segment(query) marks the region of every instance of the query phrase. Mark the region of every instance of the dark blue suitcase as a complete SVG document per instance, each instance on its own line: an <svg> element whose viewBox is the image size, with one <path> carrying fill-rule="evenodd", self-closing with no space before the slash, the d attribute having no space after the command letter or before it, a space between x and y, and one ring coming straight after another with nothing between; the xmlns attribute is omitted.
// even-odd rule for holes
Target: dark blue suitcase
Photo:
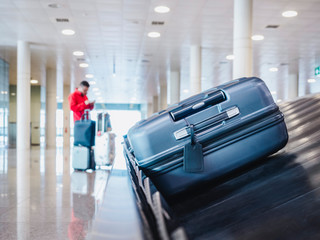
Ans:
<svg viewBox="0 0 320 240"><path fill-rule="evenodd" d="M258 78L241 78L201 93L187 99L174 106L153 115L149 118L134 125L127 134L127 147L135 157L139 166L165 196L172 196L197 187L204 183L210 182L247 164L276 152L284 147L289 139L283 115L279 110L264 82Z"/></svg>
<svg viewBox="0 0 320 240"><path fill-rule="evenodd" d="M74 146L78 146L91 147L95 145L95 144L96 122L89 119L89 112L84 112L86 113L82 116L81 120L75 121L74 128ZM87 116L84 118L82 117Z"/></svg>

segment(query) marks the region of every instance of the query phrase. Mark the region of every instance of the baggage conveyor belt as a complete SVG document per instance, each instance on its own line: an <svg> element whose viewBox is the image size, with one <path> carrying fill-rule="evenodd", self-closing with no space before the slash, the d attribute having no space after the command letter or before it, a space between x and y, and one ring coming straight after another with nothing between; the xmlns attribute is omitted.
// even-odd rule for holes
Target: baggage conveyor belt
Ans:
<svg viewBox="0 0 320 240"><path fill-rule="evenodd" d="M211 187L204 191L191 193L186 197L169 202L169 204L180 223L184 227L189 239L303 239L320 239L320 94L305 98L301 98L295 101L285 103L280 107L285 116L289 137L289 142L285 148L273 156L246 167L222 182Z"/></svg>

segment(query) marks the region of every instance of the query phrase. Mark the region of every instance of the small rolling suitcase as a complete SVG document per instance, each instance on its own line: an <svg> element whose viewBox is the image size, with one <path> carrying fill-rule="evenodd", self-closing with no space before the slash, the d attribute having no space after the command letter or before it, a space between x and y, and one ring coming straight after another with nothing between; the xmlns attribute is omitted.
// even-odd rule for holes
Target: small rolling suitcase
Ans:
<svg viewBox="0 0 320 240"><path fill-rule="evenodd" d="M95 161L97 166L103 166L110 165L112 164L115 157L115 135L114 133L106 132L96 137L95 156Z"/></svg>
<svg viewBox="0 0 320 240"><path fill-rule="evenodd" d="M164 195L169 197L199 187L204 183L210 182L247 164L276 152L286 145L288 137L283 115L279 110L264 82L258 78L241 78L211 89L191 97L165 110L153 115L149 118L136 124L127 132L126 148L134 155L138 165Z"/></svg>
<svg viewBox="0 0 320 240"><path fill-rule="evenodd" d="M89 117L89 112L87 109L81 118L81 120L75 122L74 127L74 144L75 146L79 146L79 145L87 147L91 147L95 145L95 139L96 125L95 121L90 120Z"/></svg>
<svg viewBox="0 0 320 240"><path fill-rule="evenodd" d="M94 152L91 148L86 147L82 146L75 146L73 147L72 162L72 167L76 170L80 170L95 169Z"/></svg>

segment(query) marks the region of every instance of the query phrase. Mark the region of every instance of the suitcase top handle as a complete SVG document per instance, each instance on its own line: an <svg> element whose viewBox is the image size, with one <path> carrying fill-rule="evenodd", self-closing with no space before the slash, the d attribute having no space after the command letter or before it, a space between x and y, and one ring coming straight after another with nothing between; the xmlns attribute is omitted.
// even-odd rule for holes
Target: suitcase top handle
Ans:
<svg viewBox="0 0 320 240"><path fill-rule="evenodd" d="M186 106L182 106L182 108L179 108L170 112L171 118L175 121L177 121L191 115L196 113L206 108L206 107L215 105L220 103L226 100L226 96L224 92L220 90L209 94L205 94L203 98L191 103Z"/></svg>

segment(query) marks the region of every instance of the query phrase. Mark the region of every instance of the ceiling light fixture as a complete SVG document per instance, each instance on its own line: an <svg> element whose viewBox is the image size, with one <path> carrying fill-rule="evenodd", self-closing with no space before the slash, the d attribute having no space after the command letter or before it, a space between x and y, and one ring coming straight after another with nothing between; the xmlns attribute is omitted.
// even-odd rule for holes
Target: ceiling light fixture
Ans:
<svg viewBox="0 0 320 240"><path fill-rule="evenodd" d="M188 89L184 89L183 92L185 93L189 93L189 90Z"/></svg>
<svg viewBox="0 0 320 240"><path fill-rule="evenodd" d="M158 6L154 8L154 11L158 13L166 13L170 12L170 8L166 6Z"/></svg>
<svg viewBox="0 0 320 240"><path fill-rule="evenodd" d="M277 102L278 103L282 102L282 99L278 99Z"/></svg>
<svg viewBox="0 0 320 240"><path fill-rule="evenodd" d="M260 41L264 39L264 36L262 35L254 35L250 38L255 41Z"/></svg>
<svg viewBox="0 0 320 240"><path fill-rule="evenodd" d="M96 82L92 80L92 81L89 82L90 85L95 85L96 83Z"/></svg>
<svg viewBox="0 0 320 240"><path fill-rule="evenodd" d="M73 54L75 56L83 56L84 54L84 52L80 51L74 51Z"/></svg>
<svg viewBox="0 0 320 240"><path fill-rule="evenodd" d="M272 96L273 95L276 95L278 93L275 91L271 91Z"/></svg>
<svg viewBox="0 0 320 240"><path fill-rule="evenodd" d="M278 68L274 67L273 67L268 70L271 72L277 72L278 70Z"/></svg>
<svg viewBox="0 0 320 240"><path fill-rule="evenodd" d="M315 83L317 81L314 79L308 79L308 83Z"/></svg>
<svg viewBox="0 0 320 240"><path fill-rule="evenodd" d="M15 93L11 93L11 96L15 96L17 94Z"/></svg>
<svg viewBox="0 0 320 240"><path fill-rule="evenodd" d="M148 37L153 38L157 38L161 36L162 35L158 32L149 32L148 35Z"/></svg>
<svg viewBox="0 0 320 240"><path fill-rule="evenodd" d="M86 68L90 65L86 63L81 63L80 62L79 67Z"/></svg>
<svg viewBox="0 0 320 240"><path fill-rule="evenodd" d="M99 91L99 88L93 88L93 90L94 92Z"/></svg>
<svg viewBox="0 0 320 240"><path fill-rule="evenodd" d="M234 59L234 55L227 55L226 58L228 60L233 60Z"/></svg>
<svg viewBox="0 0 320 240"><path fill-rule="evenodd" d="M95 96L96 94L97 96L102 94L99 92L95 92Z"/></svg>
<svg viewBox="0 0 320 240"><path fill-rule="evenodd" d="M59 8L62 6L56 3L51 3L47 5L49 6L47 7L54 8Z"/></svg>
<svg viewBox="0 0 320 240"><path fill-rule="evenodd" d="M92 74L86 74L85 77L88 78L93 78L95 76Z"/></svg>
<svg viewBox="0 0 320 240"><path fill-rule="evenodd" d="M298 12L291 10L287 10L289 11L284 11L282 14L283 17L288 17L286 18L292 17L296 17L298 14Z"/></svg>
<svg viewBox="0 0 320 240"><path fill-rule="evenodd" d="M65 29L60 32L65 35L70 36L75 34L75 31L71 29Z"/></svg>
<svg viewBox="0 0 320 240"><path fill-rule="evenodd" d="M29 83L34 84L38 84L38 80L33 79L29 81L31 82Z"/></svg>

